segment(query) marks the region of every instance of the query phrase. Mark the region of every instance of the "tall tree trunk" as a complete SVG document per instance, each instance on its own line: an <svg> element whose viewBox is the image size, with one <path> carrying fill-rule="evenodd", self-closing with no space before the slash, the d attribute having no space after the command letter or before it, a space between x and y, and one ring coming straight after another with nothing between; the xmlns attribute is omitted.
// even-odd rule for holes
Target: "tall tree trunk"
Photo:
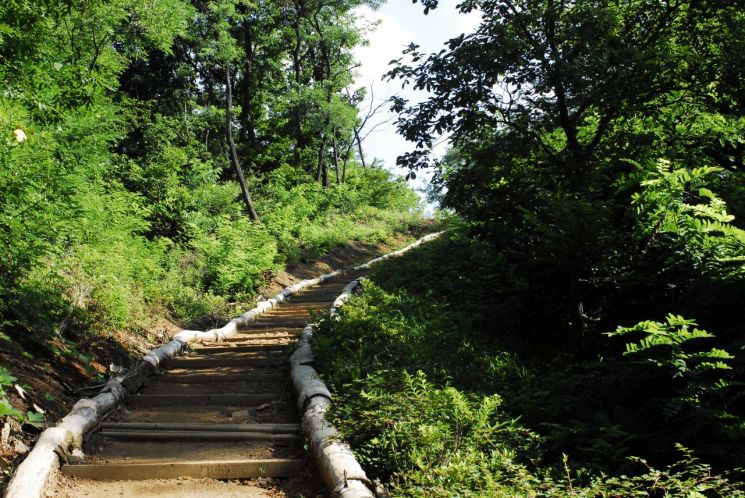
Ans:
<svg viewBox="0 0 745 498"><path fill-rule="evenodd" d="M321 139L321 143L319 147L318 154L318 167L317 171L316 180L321 182L324 187L329 187L329 182L328 165L326 161L325 155L326 143L326 136L324 135Z"/></svg>
<svg viewBox="0 0 745 498"><path fill-rule="evenodd" d="M253 71L256 51L250 19L243 22L244 44L244 50L246 54L243 69L243 78L235 84L239 89L241 104L241 111L239 119L241 129L240 131L239 142L243 142L247 140L251 147L253 153L258 147L258 140L254 122L251 112L252 103L254 99L254 92L252 85Z"/></svg>
<svg viewBox="0 0 745 498"><path fill-rule="evenodd" d="M337 185L341 183L340 179L339 168L339 159L337 143L336 130L334 130L333 141L332 140L333 151L333 155L335 171Z"/></svg>
<svg viewBox="0 0 745 498"><path fill-rule="evenodd" d="M323 150L325 147L325 138L322 134L321 140L321 144L318 150L317 169L316 174L316 181L320 182L322 177L323 164L324 158L323 154Z"/></svg>
<svg viewBox="0 0 745 498"><path fill-rule="evenodd" d="M295 40L295 44L292 50L293 70L294 68L296 91L300 91L302 84L301 50L302 46L301 31L300 27L301 23L301 19L304 14L304 2L299 0L294 1L295 11L295 20L294 24ZM304 147L304 143L302 125L302 117L299 108L295 110L293 117L295 137L295 146L293 154L293 162L296 167L300 165L301 159L301 154Z"/></svg>
<svg viewBox="0 0 745 498"><path fill-rule="evenodd" d="M354 132L354 133L358 148L360 158L363 168L365 168L366 164L365 159L359 134L359 130L355 127Z"/></svg>
<svg viewBox="0 0 745 498"><path fill-rule="evenodd" d="M232 132L232 87L229 67L226 65L225 69L226 81L226 134L229 146L231 158L235 169L239 179L243 198L251 220L257 222L259 218L255 209L249 192L246 183L243 171L240 164L235 145Z"/></svg>

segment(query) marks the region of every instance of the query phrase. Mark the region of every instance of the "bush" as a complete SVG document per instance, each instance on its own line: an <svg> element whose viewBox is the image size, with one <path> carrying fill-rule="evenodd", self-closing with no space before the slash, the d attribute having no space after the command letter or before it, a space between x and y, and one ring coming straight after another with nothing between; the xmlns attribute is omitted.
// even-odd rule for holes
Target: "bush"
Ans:
<svg viewBox="0 0 745 498"><path fill-rule="evenodd" d="M739 418L726 408L736 391L718 379L731 358L716 348L704 348L700 340L711 340L710 334L695 330L694 322L673 316L667 323L647 322L614 333L642 340L628 347L631 354L614 354L615 346L609 343L607 356L593 361L580 361L569 355L546 356L542 346L526 342L525 330L504 328L493 321L494 310L483 306L493 288L479 283L507 273L482 250L484 246L457 231L404 257L379 265L369 281L363 281L364 293L351 299L341 311L340 320L323 320L313 342L321 376L328 382L336 398L333 419L370 475L388 484L394 496L675 496L743 496L743 486L693 457L693 452L675 442L685 442L726 470L741 462ZM481 268L478 273L464 271L470 267Z"/></svg>

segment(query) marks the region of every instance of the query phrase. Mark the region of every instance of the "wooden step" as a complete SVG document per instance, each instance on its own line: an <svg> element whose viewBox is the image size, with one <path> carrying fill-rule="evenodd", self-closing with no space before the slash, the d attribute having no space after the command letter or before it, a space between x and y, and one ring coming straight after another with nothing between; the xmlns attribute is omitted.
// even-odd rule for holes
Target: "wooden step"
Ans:
<svg viewBox="0 0 745 498"><path fill-rule="evenodd" d="M239 479L263 477L280 478L290 477L302 471L304 464L302 459L237 459L229 460L182 461L177 462L115 463L105 463L66 465L62 467L63 474L79 478L97 480L131 480L170 479L180 477L219 479Z"/></svg>
<svg viewBox="0 0 745 498"><path fill-rule="evenodd" d="M224 339L224 343L228 343L242 346L263 345L277 345L286 346L292 344L299 336L301 329L296 333L272 336L256 335L244 333L242 335Z"/></svg>
<svg viewBox="0 0 745 498"><path fill-rule="evenodd" d="M186 431L164 430L101 430L98 434L103 437L135 441L139 440L146 441L262 441L292 441L300 438L299 434L277 434L269 432L256 432L236 431L232 432L222 431Z"/></svg>
<svg viewBox="0 0 745 498"><path fill-rule="evenodd" d="M148 382L151 384L165 383L170 384L191 384L214 383L254 382L258 383L269 382L279 382L287 379L287 375L282 373L271 373L259 374L252 372L247 373L225 374L217 374L213 373L203 374L169 374L151 378Z"/></svg>
<svg viewBox="0 0 745 498"><path fill-rule="evenodd" d="M244 358L250 361L261 359L276 359L287 358L292 349L284 345L282 348L270 351L252 351L254 350L241 351L221 350L216 348L212 350L191 351L185 355L180 357L182 359L209 358Z"/></svg>
<svg viewBox="0 0 745 498"><path fill-rule="evenodd" d="M293 301L286 301L276 310L303 310L305 311L310 310L315 311L319 311L323 310L327 308L323 303L315 304L310 304L296 303Z"/></svg>
<svg viewBox="0 0 745 498"><path fill-rule="evenodd" d="M283 392L289 389L289 380L286 376L272 381L260 380L245 380L233 382L223 382L217 377L215 382L203 383L178 383L174 382L166 383L149 383L139 392L146 395L163 394L170 394L174 395L179 394L231 394L235 393L258 394L274 393Z"/></svg>
<svg viewBox="0 0 745 498"><path fill-rule="evenodd" d="M300 430L299 424L279 424L275 423L267 424L221 424L199 423L157 423L135 422L108 422L100 424L101 429L106 430L154 430L177 431L250 432L265 432L283 434L297 434Z"/></svg>
<svg viewBox="0 0 745 498"><path fill-rule="evenodd" d="M288 309L279 309L271 312L271 313L264 315L263 319L292 318L306 318L310 317L310 313L307 309L299 308L292 308ZM327 309L324 307L312 311L316 312L323 312Z"/></svg>
<svg viewBox="0 0 745 498"><path fill-rule="evenodd" d="M290 349L288 345L278 344L257 344L246 344L244 345L222 346L208 346L192 347L191 351L200 354L208 354L228 352L243 352L250 353L255 352L259 353L263 352L268 353L287 353Z"/></svg>
<svg viewBox="0 0 745 498"><path fill-rule="evenodd" d="M132 407L189 406L256 406L280 399L284 396L273 393L270 394L196 394L192 395L178 394L155 394L151 395L143 394L130 396L126 397L126 403Z"/></svg>
<svg viewBox="0 0 745 498"><path fill-rule="evenodd" d="M206 357L200 358L181 358L169 359L165 365L167 369L201 369L227 367L238 367L242 366L263 367L268 367L283 366L287 364L287 357L268 358L256 357L244 357L232 358L218 357L216 358Z"/></svg>
<svg viewBox="0 0 745 498"><path fill-rule="evenodd" d="M250 329L266 329L289 328L295 329L298 328L302 328L308 323L308 319L295 319L280 317L270 317L257 321L250 321L243 330Z"/></svg>

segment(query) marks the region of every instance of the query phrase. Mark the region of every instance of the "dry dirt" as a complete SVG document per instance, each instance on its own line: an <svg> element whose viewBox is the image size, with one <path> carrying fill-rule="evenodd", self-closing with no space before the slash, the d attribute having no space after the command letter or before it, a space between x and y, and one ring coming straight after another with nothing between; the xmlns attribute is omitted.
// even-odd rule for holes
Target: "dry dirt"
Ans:
<svg viewBox="0 0 745 498"><path fill-rule="evenodd" d="M63 476L59 482L54 496L61 498L97 497L116 498L203 498L207 497L234 498L277 498L290 496L280 489L273 480L219 481L207 479L190 479L186 478L169 480L129 481L99 482L80 480ZM308 495L307 498L314 498L316 495Z"/></svg>

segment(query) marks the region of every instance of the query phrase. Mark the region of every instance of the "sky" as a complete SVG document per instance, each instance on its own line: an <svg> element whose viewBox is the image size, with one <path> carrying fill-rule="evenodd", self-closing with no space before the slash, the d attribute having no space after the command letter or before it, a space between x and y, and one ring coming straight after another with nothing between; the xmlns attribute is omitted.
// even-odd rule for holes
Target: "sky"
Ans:
<svg viewBox="0 0 745 498"><path fill-rule="evenodd" d="M424 92L415 92L409 87L402 90L400 81L386 82L380 79L390 69L389 62L400 57L403 49L411 42L418 44L424 53L437 52L443 48L446 41L463 33L471 33L477 26L481 16L476 12L466 15L458 13L455 7L460 0L441 0L439 7L425 16L421 3L414 4L409 0L389 0L375 12L367 7L358 9L360 22L380 20L378 27L367 36L369 44L356 50L356 59L361 65L357 70L356 86L373 86L375 101L379 102L394 95L416 100L426 97ZM396 157L413 149L414 145L406 141L396 133L394 121L395 115L389 112L387 104L382 112L375 116L374 122L391 121L381 125L364 140L363 147L366 158L370 163L373 158L380 159L388 169L404 175L406 171L396 167ZM418 174L417 180L411 182L413 187L422 188L426 185L429 174ZM440 155L445 152L447 145L444 143L435 150ZM367 110L364 103L360 108Z"/></svg>

